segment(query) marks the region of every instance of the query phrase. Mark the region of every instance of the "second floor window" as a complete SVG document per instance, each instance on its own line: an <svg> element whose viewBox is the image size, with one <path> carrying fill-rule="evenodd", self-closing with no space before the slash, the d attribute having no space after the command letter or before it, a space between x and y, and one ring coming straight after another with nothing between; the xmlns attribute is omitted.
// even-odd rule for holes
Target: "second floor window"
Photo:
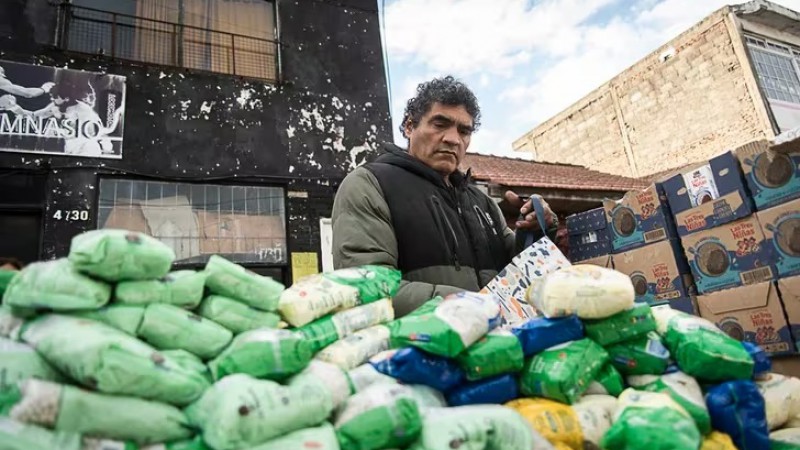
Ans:
<svg viewBox="0 0 800 450"><path fill-rule="evenodd" d="M274 81L278 80L278 46L274 2L265 0L114 0L73 0L70 5L62 5L65 12L62 45L68 50L154 64L180 67Z"/></svg>

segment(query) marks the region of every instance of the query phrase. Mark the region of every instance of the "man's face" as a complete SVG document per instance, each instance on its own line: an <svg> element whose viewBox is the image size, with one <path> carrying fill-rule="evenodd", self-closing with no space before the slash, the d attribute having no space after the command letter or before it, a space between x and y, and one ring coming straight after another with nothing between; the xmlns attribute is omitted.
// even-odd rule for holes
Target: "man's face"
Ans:
<svg viewBox="0 0 800 450"><path fill-rule="evenodd" d="M424 115L416 126L412 125L409 121L405 126L405 133L409 140L409 154L418 159L444 176L448 176L456 171L468 148L473 130L473 119L464 106L449 106L438 103L434 103L429 111Z"/></svg>

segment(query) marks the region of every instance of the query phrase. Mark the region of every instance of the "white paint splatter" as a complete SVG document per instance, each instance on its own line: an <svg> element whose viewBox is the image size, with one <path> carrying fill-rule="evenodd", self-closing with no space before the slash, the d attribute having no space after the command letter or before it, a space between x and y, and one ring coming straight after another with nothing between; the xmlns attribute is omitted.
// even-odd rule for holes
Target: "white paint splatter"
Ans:
<svg viewBox="0 0 800 450"><path fill-rule="evenodd" d="M289 126L287 129L287 134L289 138L293 138L295 134L296 129L293 126Z"/></svg>
<svg viewBox="0 0 800 450"><path fill-rule="evenodd" d="M213 101L210 102L204 101L200 108L200 112L206 114L210 113L215 102Z"/></svg>
<svg viewBox="0 0 800 450"><path fill-rule="evenodd" d="M372 102L366 102L365 104L365 108L366 107L368 108L373 106Z"/></svg>
<svg viewBox="0 0 800 450"><path fill-rule="evenodd" d="M249 100L250 100L253 94L252 90L248 89L241 89L239 97L236 98L236 102L240 105L241 108L244 108Z"/></svg>
<svg viewBox="0 0 800 450"><path fill-rule="evenodd" d="M334 96L332 99L332 104L336 109L340 109L343 107L343 103L342 102L338 97Z"/></svg>
<svg viewBox="0 0 800 450"><path fill-rule="evenodd" d="M159 79L162 79L168 76L162 71L159 75Z"/></svg>
<svg viewBox="0 0 800 450"><path fill-rule="evenodd" d="M293 173L295 169L296 168L292 165L290 165L289 168L289 173Z"/></svg>
<svg viewBox="0 0 800 450"><path fill-rule="evenodd" d="M148 104L153 104L153 101L150 99L147 100Z"/></svg>
<svg viewBox="0 0 800 450"><path fill-rule="evenodd" d="M357 161L358 156L363 153L368 152L372 149L368 142L365 141L363 145L354 147L349 151L350 160L349 162L351 171L360 165L363 164L364 160L360 162Z"/></svg>
<svg viewBox="0 0 800 450"><path fill-rule="evenodd" d="M182 111L186 111L191 103L191 100L187 100L183 101L179 101Z"/></svg>

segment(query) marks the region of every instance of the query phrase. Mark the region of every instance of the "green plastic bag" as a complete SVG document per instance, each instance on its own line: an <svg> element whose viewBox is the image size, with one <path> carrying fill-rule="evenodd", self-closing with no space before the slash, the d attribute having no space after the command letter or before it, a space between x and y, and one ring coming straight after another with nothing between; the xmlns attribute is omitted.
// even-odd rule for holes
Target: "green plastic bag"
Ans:
<svg viewBox="0 0 800 450"><path fill-rule="evenodd" d="M449 450L455 448L462 450L544 450L553 449L552 445L529 425L519 413L508 407L497 405L474 405L449 408L432 409L426 412L419 440L410 449L415 450Z"/></svg>
<svg viewBox="0 0 800 450"><path fill-rule="evenodd" d="M59 382L63 381L63 376L54 369L29 345L4 338L0 338L0 416L6 416L13 405L19 401L21 394L18 386L19 382L30 378L34 378Z"/></svg>
<svg viewBox="0 0 800 450"><path fill-rule="evenodd" d="M175 258L175 254L172 249L160 241L142 233L116 229L101 229L82 233L72 239L68 258L75 268L80 271L108 281L116 282L130 280L138 280L159 279L167 274Z"/></svg>
<svg viewBox="0 0 800 450"><path fill-rule="evenodd" d="M304 370L288 379L284 384L300 390L305 385L310 385L314 389L318 383L322 383L329 392L332 403L334 409L338 408L345 403L350 396L350 381L346 372L337 366L323 361L312 360Z"/></svg>
<svg viewBox="0 0 800 450"><path fill-rule="evenodd" d="M282 284L268 277L259 275L221 257L217 255L212 255L205 268L206 276L206 286L215 294L231 298L263 311L275 311L284 288Z"/></svg>
<svg viewBox="0 0 800 450"><path fill-rule="evenodd" d="M393 297L400 285L401 275L400 271L386 267L366 265L362 267L343 269L308 277L299 281L282 293L279 305L281 316L290 324L295 327L303 326L331 312L348 309L364 304L387 298Z"/></svg>
<svg viewBox="0 0 800 450"><path fill-rule="evenodd" d="M682 372L675 372L659 376L648 375L644 376L633 376L628 378L629 384L638 390L667 394L691 416L703 436L711 431L711 421L702 390L695 379Z"/></svg>
<svg viewBox="0 0 800 450"><path fill-rule="evenodd" d="M215 359L208 364L215 381L229 375L240 373L247 374L257 378L280 380L299 372L308 365L312 357L310 347L301 334L294 331L273 329L259 329L243 333L235 337L231 344Z"/></svg>
<svg viewBox="0 0 800 450"><path fill-rule="evenodd" d="M0 307L0 336L14 340L19 340L19 335L25 322L25 319L16 315L10 306L3 304Z"/></svg>
<svg viewBox="0 0 800 450"><path fill-rule="evenodd" d="M357 367L346 372L348 378L350 390L350 394L361 392L372 385L382 383L399 383L396 379L377 371L371 363L367 363L357 366Z"/></svg>
<svg viewBox="0 0 800 450"><path fill-rule="evenodd" d="M135 306L111 304L97 310L79 311L71 314L77 317L98 321L113 327L132 336L136 336L145 314L146 307L142 306Z"/></svg>
<svg viewBox="0 0 800 450"><path fill-rule="evenodd" d="M338 312L322 318L298 328L310 344L314 354L339 340L351 335L363 329L388 322L394 319L394 312L391 300L386 299Z"/></svg>
<svg viewBox="0 0 800 450"><path fill-rule="evenodd" d="M129 450L214 450L205 444L202 438L198 436L193 439L189 440L173 441L173 442L157 444L144 447L135 448ZM121 450L123 449L101 447L102 448L92 449L90 450ZM253 450L252 448L247 450ZM91 449L83 449L87 450Z"/></svg>
<svg viewBox="0 0 800 450"><path fill-rule="evenodd" d="M656 329L656 325L655 320L652 315L650 306L645 303L636 303L633 307L605 319L597 320L584 320L584 325L586 337L590 338L598 344L604 347L632 339L644 335Z"/></svg>
<svg viewBox="0 0 800 450"><path fill-rule="evenodd" d="M19 273L19 271L13 270L0 269L0 299L2 299L4 293L12 279Z"/></svg>
<svg viewBox="0 0 800 450"><path fill-rule="evenodd" d="M659 331L668 349L680 368L687 374L705 382L717 382L741 379L750 379L753 375L754 363L750 355L740 342L730 337L721 331L711 321L669 309L660 309L653 311L659 323Z"/></svg>
<svg viewBox="0 0 800 450"><path fill-rule="evenodd" d="M623 379L619 372L610 364L605 364L600 371L585 393L585 394L604 395L609 395L615 397L619 396L625 388Z"/></svg>
<svg viewBox="0 0 800 450"><path fill-rule="evenodd" d="M141 341L99 322L63 315L49 314L28 323L22 333L23 340L32 345L43 358L61 372L80 384L104 393L134 396L179 405L184 405L196 400L209 385L206 379L197 373L186 369Z"/></svg>
<svg viewBox="0 0 800 450"><path fill-rule="evenodd" d="M304 449L323 450L338 450L340 449L334 428L331 424L326 422L317 427L308 428L293 432L260 445L248 448L247 450L300 450Z"/></svg>
<svg viewBox="0 0 800 450"><path fill-rule="evenodd" d="M588 389L589 385L597 376L599 372L608 360L608 355L605 350L589 339L581 339L552 347L535 356L526 363L521 380L521 392L527 396L543 397L569 404L574 403Z"/></svg>
<svg viewBox="0 0 800 450"><path fill-rule="evenodd" d="M196 308L202 299L205 287L206 276L205 272L199 272L191 270L181 270L169 273L159 280L126 281L118 284L115 289L114 300L118 303L132 305L145 305L157 303L163 303L185 308Z"/></svg>
<svg viewBox="0 0 800 450"><path fill-rule="evenodd" d="M203 376L208 381L210 385L213 381L210 371L207 365L195 355L186 351L181 349L175 350L165 350L161 351L162 355L171 360L183 368L189 371L195 372Z"/></svg>
<svg viewBox="0 0 800 450"><path fill-rule="evenodd" d="M622 375L658 375L663 374L669 364L670 354L668 349L663 345L661 337L655 332L651 332L646 335L613 345L606 348L612 364Z"/></svg>
<svg viewBox="0 0 800 450"><path fill-rule="evenodd" d="M256 379L244 374L234 374L226 377L216 383L196 402L188 407L186 411L188 418L203 430L203 438L208 445L216 450L233 450L252 447L266 443L270 440L301 429L320 425L329 417L333 410L333 403L330 392L323 382L314 383L312 377L304 378L303 382L296 385L283 386L273 381Z"/></svg>
<svg viewBox="0 0 800 450"><path fill-rule="evenodd" d="M437 296L419 306L419 307L408 314L404 317L423 315L434 312L437 306L444 300L442 296Z"/></svg>
<svg viewBox="0 0 800 450"><path fill-rule="evenodd" d="M342 450L373 450L405 447L413 443L418 438L422 428L422 419L417 401L411 388L398 384L376 384L351 397L347 402L343 411L339 414L335 423L337 437Z"/></svg>
<svg viewBox="0 0 800 450"><path fill-rule="evenodd" d="M3 297L4 304L14 307L28 309L52 311L67 311L100 308L109 302L112 290L111 286L101 281L93 279L76 271L68 260L62 258L57 260L33 263L25 267L10 283Z"/></svg>
<svg viewBox="0 0 800 450"><path fill-rule="evenodd" d="M686 412L666 394L647 392L639 392L629 388L620 396L620 406L611 429L606 433L601 442L601 447L605 449L624 450L697 450L701 444L701 435L694 423Z"/></svg>
<svg viewBox="0 0 800 450"><path fill-rule="evenodd" d="M182 349L194 354L202 359L209 359L219 355L232 340L233 336L231 331L220 325L181 308L166 304L151 304L147 308L138 331L138 336L157 348L165 350Z"/></svg>
<svg viewBox="0 0 800 450"><path fill-rule="evenodd" d="M391 332L391 347L398 348L408 346L414 346L433 354L445 357L453 358L482 338L489 332L493 321L499 316L499 305L488 296L480 297L476 296L472 298L459 298L449 299L441 302L432 313L408 316L394 321L388 325Z"/></svg>
<svg viewBox="0 0 800 450"><path fill-rule="evenodd" d="M0 417L0 449L5 450L82 450L81 436L79 434L66 432L56 432L40 427L24 423L5 417Z"/></svg>
<svg viewBox="0 0 800 450"><path fill-rule="evenodd" d="M127 440L141 444L155 443L188 438L193 434L186 417L181 411L173 406L132 397L113 396L95 393L69 386L33 379L21 383L22 398L12 409L10 415L12 419L63 431L120 440Z"/></svg>
<svg viewBox="0 0 800 450"><path fill-rule="evenodd" d="M272 312L261 311L246 304L223 296L211 295L203 300L197 312L202 316L219 324L237 334L261 328L278 328L280 321L280 316Z"/></svg>
<svg viewBox="0 0 800 450"><path fill-rule="evenodd" d="M508 330L494 330L460 354L457 359L460 366L465 372L468 380L474 381L502 374L522 371L524 364L524 356L522 346L517 337Z"/></svg>

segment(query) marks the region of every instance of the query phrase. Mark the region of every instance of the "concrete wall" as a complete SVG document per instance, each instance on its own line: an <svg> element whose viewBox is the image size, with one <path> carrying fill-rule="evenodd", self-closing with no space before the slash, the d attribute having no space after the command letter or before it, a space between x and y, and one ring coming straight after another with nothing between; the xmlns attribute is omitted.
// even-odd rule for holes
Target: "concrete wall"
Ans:
<svg viewBox="0 0 800 450"><path fill-rule="evenodd" d="M47 258L65 255L73 235L96 226L97 187L100 178L108 175L198 182L235 183L276 186L302 194L286 196L288 251L319 251L319 217L329 216L336 186L351 169L376 155L379 142L391 140L391 126L376 1L372 0L349 0L334 2L276 0L281 33L282 82L275 85L231 76L117 61L108 58L67 53L52 46L57 10L45 0L3 0L0 4L0 59L34 64L122 75L127 79L127 101L122 161L0 152L0 168L40 174L46 177L43 218L41 257ZM52 221L52 212L58 210L89 210L89 221Z"/></svg>
<svg viewBox="0 0 800 450"><path fill-rule="evenodd" d="M723 8L657 50L557 116L538 126L514 143L514 148L520 151L534 151L538 160L586 165L595 170L633 177L645 176L708 158L724 150L771 133L771 129L739 36L727 7Z"/></svg>

